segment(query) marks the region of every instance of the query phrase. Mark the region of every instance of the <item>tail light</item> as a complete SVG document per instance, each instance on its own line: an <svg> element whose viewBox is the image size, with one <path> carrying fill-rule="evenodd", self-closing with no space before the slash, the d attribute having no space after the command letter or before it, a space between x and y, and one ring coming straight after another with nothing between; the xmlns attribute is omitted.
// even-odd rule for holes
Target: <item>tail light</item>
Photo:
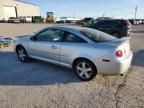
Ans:
<svg viewBox="0 0 144 108"><path fill-rule="evenodd" d="M123 52L121 50L117 50L119 51L116 51L116 57L122 57L123 56Z"/></svg>

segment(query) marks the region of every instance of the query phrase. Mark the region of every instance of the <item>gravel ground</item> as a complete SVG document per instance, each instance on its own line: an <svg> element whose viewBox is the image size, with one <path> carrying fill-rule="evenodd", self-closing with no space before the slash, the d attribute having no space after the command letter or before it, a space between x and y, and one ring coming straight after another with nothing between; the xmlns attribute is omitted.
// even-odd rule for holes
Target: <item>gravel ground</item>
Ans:
<svg viewBox="0 0 144 108"><path fill-rule="evenodd" d="M98 75L94 80L87 82L81 82L71 70L58 66L43 62L37 61L35 60L27 64L19 62L16 56L11 47L7 48L1 48L0 51L0 108L144 108L144 42L144 25L133 26L133 32L131 35L131 42L130 40L131 48L134 53L133 63L130 69L126 75L122 77L120 76L102 76ZM0 24L0 35L18 36L19 35L30 34L48 25L40 24Z"/></svg>

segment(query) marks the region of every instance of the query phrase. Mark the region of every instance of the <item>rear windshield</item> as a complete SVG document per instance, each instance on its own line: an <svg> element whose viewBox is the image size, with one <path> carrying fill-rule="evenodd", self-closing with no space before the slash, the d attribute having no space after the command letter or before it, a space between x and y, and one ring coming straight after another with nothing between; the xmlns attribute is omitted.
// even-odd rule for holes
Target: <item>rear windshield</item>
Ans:
<svg viewBox="0 0 144 108"><path fill-rule="evenodd" d="M90 39L95 42L107 42L115 39L117 38L105 33L94 29L88 28L84 28L79 31L82 33L82 34Z"/></svg>

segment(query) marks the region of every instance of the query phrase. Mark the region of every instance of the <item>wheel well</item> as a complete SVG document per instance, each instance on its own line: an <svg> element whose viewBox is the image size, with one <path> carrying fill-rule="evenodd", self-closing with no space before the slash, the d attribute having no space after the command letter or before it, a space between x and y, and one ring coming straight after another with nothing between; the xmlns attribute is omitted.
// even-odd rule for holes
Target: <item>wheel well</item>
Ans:
<svg viewBox="0 0 144 108"><path fill-rule="evenodd" d="M113 35L115 33L119 34L118 38L119 37L120 38L122 34L118 31L114 31L114 33L113 31L111 35Z"/></svg>
<svg viewBox="0 0 144 108"><path fill-rule="evenodd" d="M117 33L120 35L122 34L118 31L114 31L113 33L112 31L112 34Z"/></svg>
<svg viewBox="0 0 144 108"><path fill-rule="evenodd" d="M92 63L96 70L97 70L96 65L90 60L86 58L82 57L78 58L77 58L73 61L72 66L73 68L75 64L75 63L80 60L86 60Z"/></svg>
<svg viewBox="0 0 144 108"><path fill-rule="evenodd" d="M17 45L16 48L16 53L18 49L18 48L23 47L21 48L25 48L21 45Z"/></svg>

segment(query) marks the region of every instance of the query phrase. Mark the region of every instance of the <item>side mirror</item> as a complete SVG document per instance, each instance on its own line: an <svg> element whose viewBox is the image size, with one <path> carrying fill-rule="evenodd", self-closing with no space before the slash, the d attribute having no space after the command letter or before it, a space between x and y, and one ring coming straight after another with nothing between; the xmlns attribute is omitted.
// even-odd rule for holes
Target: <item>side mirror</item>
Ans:
<svg viewBox="0 0 144 108"><path fill-rule="evenodd" d="M35 41L36 41L36 37L34 36L32 36L31 35L30 40Z"/></svg>

